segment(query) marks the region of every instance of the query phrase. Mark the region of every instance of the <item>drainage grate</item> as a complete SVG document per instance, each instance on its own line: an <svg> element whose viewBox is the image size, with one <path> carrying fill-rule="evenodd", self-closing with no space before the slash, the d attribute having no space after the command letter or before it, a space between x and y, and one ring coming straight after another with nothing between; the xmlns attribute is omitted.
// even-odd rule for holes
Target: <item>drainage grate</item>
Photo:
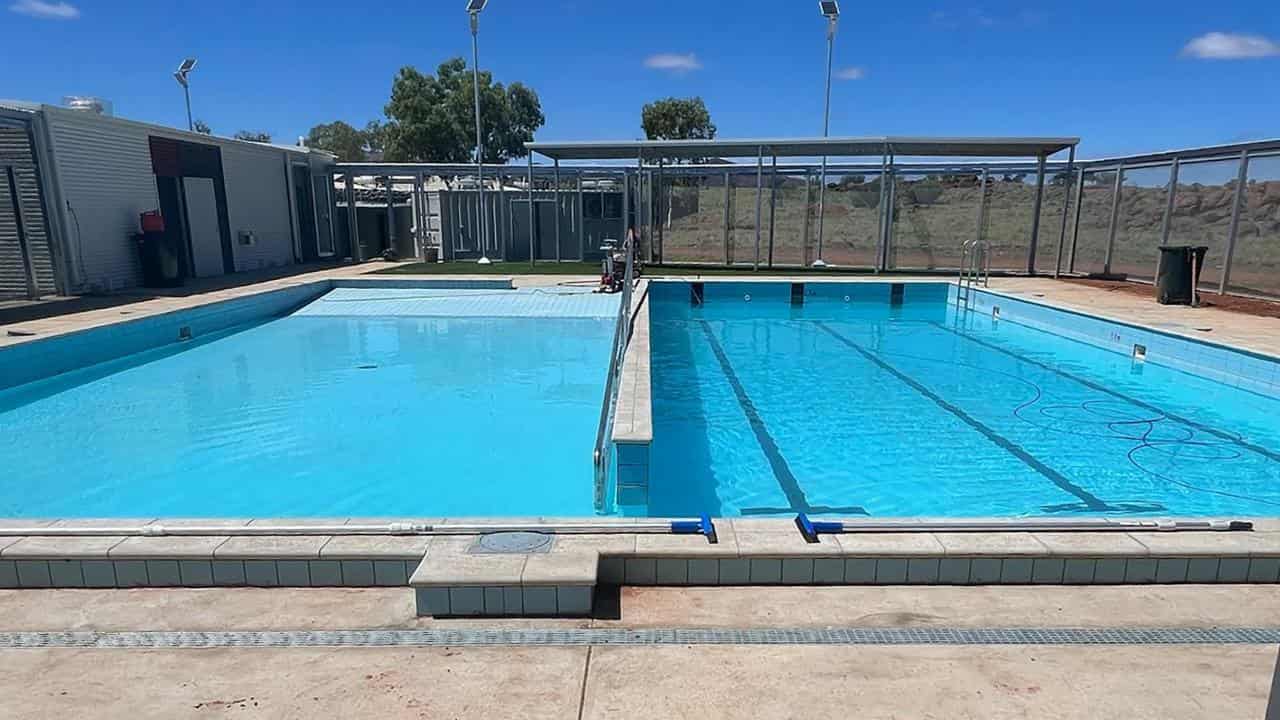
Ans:
<svg viewBox="0 0 1280 720"><path fill-rule="evenodd" d="M163 649L319 647L456 646L716 645L1177 645L1280 644L1280 628L920 628L768 629L510 629L506 630L460 629L295 631L139 632L0 632L0 649L75 648Z"/></svg>

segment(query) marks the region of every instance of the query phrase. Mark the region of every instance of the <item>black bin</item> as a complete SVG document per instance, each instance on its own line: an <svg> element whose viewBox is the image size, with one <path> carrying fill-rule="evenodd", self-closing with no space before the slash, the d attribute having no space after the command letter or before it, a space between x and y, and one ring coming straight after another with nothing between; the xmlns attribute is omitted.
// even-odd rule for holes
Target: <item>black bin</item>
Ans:
<svg viewBox="0 0 1280 720"><path fill-rule="evenodd" d="M1160 258L1156 281L1157 301L1162 304L1191 304L1193 300L1193 290L1198 284L1207 246L1166 246L1159 246Z"/></svg>
<svg viewBox="0 0 1280 720"><path fill-rule="evenodd" d="M178 253L168 240L167 233L151 231L133 235L139 249L144 287L157 288L168 288L181 286L184 280Z"/></svg>

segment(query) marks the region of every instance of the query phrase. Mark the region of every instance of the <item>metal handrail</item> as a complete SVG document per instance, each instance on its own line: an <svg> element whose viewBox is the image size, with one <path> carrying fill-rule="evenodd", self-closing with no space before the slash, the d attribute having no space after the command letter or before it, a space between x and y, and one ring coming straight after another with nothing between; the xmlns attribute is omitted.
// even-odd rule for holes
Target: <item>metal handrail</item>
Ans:
<svg viewBox="0 0 1280 720"><path fill-rule="evenodd" d="M624 280L621 300L616 323L604 395L602 401L593 453L594 481L594 503L596 511L602 513L607 512L608 491L608 431L610 426L611 412L618 390L618 382L624 356L631 334L631 305L634 276L632 239L627 238L623 244L625 261Z"/></svg>
<svg viewBox="0 0 1280 720"><path fill-rule="evenodd" d="M963 301L965 307L968 307L973 287L980 282L982 287L989 287L990 265L990 243L980 239L972 239L963 243L958 280L957 301Z"/></svg>

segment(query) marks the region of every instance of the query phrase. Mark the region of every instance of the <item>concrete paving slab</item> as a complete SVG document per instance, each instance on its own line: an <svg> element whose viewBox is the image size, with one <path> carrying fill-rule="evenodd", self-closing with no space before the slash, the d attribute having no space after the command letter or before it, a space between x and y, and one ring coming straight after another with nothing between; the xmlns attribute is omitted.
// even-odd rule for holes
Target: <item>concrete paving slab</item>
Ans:
<svg viewBox="0 0 1280 720"><path fill-rule="evenodd" d="M829 537L838 540L844 555L851 556L873 555L890 557L921 556L944 556L945 549L939 540L931 533L848 533Z"/></svg>
<svg viewBox="0 0 1280 720"><path fill-rule="evenodd" d="M1274 625L1280 616L1280 587L1263 585L1207 585L1149 586L1010 586L958 587L936 586L786 587L706 587L672 588L628 587L622 590L620 619L596 620L597 627L752 627L771 626L840 627L845 626L1028 627L1197 626L1245 627Z"/></svg>
<svg viewBox="0 0 1280 720"><path fill-rule="evenodd" d="M4 698L4 717L18 719L60 717L196 718L230 716L246 718L461 718L466 717L573 718L578 712L586 648L418 648L333 650L320 648L174 651L64 650L0 651L0 697Z"/></svg>
<svg viewBox="0 0 1280 720"><path fill-rule="evenodd" d="M214 557L232 559L272 559L289 558L306 559L319 558L321 549L331 538L327 536L242 536L230 538L216 549Z"/></svg>
<svg viewBox="0 0 1280 720"><path fill-rule="evenodd" d="M585 720L644 717L741 718L748 707L752 718L829 717L836 708L841 716L863 718L1059 718L1068 719L1201 717L1221 713L1231 717L1262 717L1276 658L1276 649L1266 646L1171 648L1030 646L1022 647L696 647L593 647L581 716Z"/></svg>
<svg viewBox="0 0 1280 720"><path fill-rule="evenodd" d="M527 555L518 555L450 553L437 553L433 552L422 561L410 579L410 584L414 586L470 586L493 585L520 585Z"/></svg>
<svg viewBox="0 0 1280 720"><path fill-rule="evenodd" d="M1140 557L1148 555L1147 548L1123 532L1081 532L1077 533L1063 532L1059 533L1035 533L1036 539L1046 547L1050 555L1069 557L1102 557L1111 556Z"/></svg>
<svg viewBox="0 0 1280 720"><path fill-rule="evenodd" d="M212 559L217 548L230 539L226 537L210 536L158 536L156 537L129 537L110 549L108 555L112 558L133 559L137 558L188 559L198 558L203 559Z"/></svg>
<svg viewBox="0 0 1280 720"><path fill-rule="evenodd" d="M947 556L976 557L1013 557L1042 555L1047 552L1046 547L1037 540L1035 533L935 533L934 537L940 542Z"/></svg>
<svg viewBox="0 0 1280 720"><path fill-rule="evenodd" d="M0 557L7 559L42 558L64 557L69 558L106 558L110 549L124 541L125 537L69 537L29 536L4 548L0 553Z"/></svg>
<svg viewBox="0 0 1280 720"><path fill-rule="evenodd" d="M433 540L432 536L417 535L413 536L335 536L320 549L320 557L325 559L378 558L418 559L427 553Z"/></svg>

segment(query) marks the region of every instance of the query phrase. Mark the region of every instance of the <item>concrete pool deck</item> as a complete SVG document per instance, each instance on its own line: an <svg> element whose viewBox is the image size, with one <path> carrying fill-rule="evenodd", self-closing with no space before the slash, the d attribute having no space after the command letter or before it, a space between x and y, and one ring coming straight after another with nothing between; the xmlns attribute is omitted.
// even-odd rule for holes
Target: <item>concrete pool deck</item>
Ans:
<svg viewBox="0 0 1280 720"><path fill-rule="evenodd" d="M796 642L773 645L524 646L256 647L193 649L56 647L0 650L0 702L7 718L70 716L169 718L231 714L249 718L374 716L392 718L482 717L561 718L697 717L710 718L771 717L830 715L834 707L852 717L1038 718L1263 717L1276 658L1275 645L1238 645L890 645L816 646ZM0 638L23 631L309 631L422 628L460 631L624 629L711 627L754 629L848 626L909 630L945 627L1102 628L1133 627L1202 628L1270 625L1280 611L1280 587L1180 587L1046 588L778 588L626 589L614 619L554 620L438 620L414 617L412 604L390 590L232 590L0 591Z"/></svg>

